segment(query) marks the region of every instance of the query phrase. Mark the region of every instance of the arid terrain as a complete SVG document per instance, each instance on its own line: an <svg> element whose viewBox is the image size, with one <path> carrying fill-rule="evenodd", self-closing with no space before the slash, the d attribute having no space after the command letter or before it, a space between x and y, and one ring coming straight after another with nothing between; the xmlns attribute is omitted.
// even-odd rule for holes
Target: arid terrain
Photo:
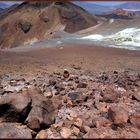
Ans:
<svg viewBox="0 0 140 140"><path fill-rule="evenodd" d="M35 139L58 138L60 139L65 138L140 138L140 53L139 46L134 46L138 43L139 27L139 18L131 19L105 19L100 17L93 16L86 11L70 3L67 4L61 3L46 5L42 3L21 3L23 4L12 6L0 14L5 19L0 19L0 36L4 39L1 43L0 56L0 138L31 138ZM16 18L20 15L33 23L30 30L25 27L29 32L23 34L22 26L18 26L17 31L13 33ZM60 26L56 28L55 24L62 25L62 20L52 17L58 15L66 18L65 25L66 28L60 29ZM119 47L111 42L114 38L117 43L117 41L134 44L133 46L124 44ZM70 74L68 78L64 78L63 73L66 68ZM45 32L53 32L52 36L48 38L48 36L44 37ZM34 18L30 14L32 7L36 12ZM73 19L66 19L73 16L73 11L79 14ZM41 21L39 14L43 15L45 21ZM37 35L41 36L34 42L33 38ZM51 13L49 9L55 9L56 11ZM48 14L53 20L48 21ZM114 48L110 46L110 42L116 47ZM7 22L6 27L1 25ZM26 43L29 38L30 35L30 42ZM27 11L23 8L27 7ZM15 19L11 21L11 17ZM111 40L109 35L112 35ZM46 15L42 13L47 12ZM33 31L37 28L36 32ZM132 29L137 27L138 29ZM124 29L132 28L128 30ZM128 31L130 32L128 37ZM110 39L109 41L105 39Z"/></svg>
<svg viewBox="0 0 140 140"><path fill-rule="evenodd" d="M47 138L139 138L139 126L140 86L140 52L111 48L106 48L94 46L90 46L72 44L66 45L63 44L56 47L45 48L41 47L24 49L11 51L0 51L0 66L1 82L0 115L1 119L0 130L0 137L3 138ZM66 67L71 75L68 79L63 79L63 71Z"/></svg>

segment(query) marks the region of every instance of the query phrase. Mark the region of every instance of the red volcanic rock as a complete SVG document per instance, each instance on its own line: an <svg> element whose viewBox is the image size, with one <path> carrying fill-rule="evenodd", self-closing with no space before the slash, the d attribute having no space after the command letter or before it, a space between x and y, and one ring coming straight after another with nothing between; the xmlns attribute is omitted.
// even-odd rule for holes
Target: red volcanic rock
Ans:
<svg viewBox="0 0 140 140"><path fill-rule="evenodd" d="M62 127L61 132L60 133L63 138L69 138L70 137L72 133L71 129L70 129L66 127Z"/></svg>
<svg viewBox="0 0 140 140"><path fill-rule="evenodd" d="M29 129L20 127L20 125L15 123L0 123L0 138L3 139L31 139L32 137L31 133Z"/></svg>
<svg viewBox="0 0 140 140"><path fill-rule="evenodd" d="M113 87L107 86L105 90L104 91L103 90L101 94L103 98L103 101L109 103L117 102L119 95L119 93L114 90Z"/></svg>
<svg viewBox="0 0 140 140"><path fill-rule="evenodd" d="M130 116L130 122L135 126L139 128L140 128L140 112L136 112Z"/></svg>
<svg viewBox="0 0 140 140"><path fill-rule="evenodd" d="M80 83L82 82L78 83L77 88L86 88L87 86L87 84L85 83Z"/></svg>
<svg viewBox="0 0 140 140"><path fill-rule="evenodd" d="M136 101L140 101L140 91L138 91L132 95L132 98L138 100Z"/></svg>
<svg viewBox="0 0 140 140"><path fill-rule="evenodd" d="M140 15L135 12L128 11L121 8L117 9L111 12L106 13L102 15L99 15L107 18L113 18L120 19L118 18L123 19L131 19L135 18L140 17Z"/></svg>
<svg viewBox="0 0 140 140"><path fill-rule="evenodd" d="M91 139L98 138L117 138L117 136L115 132L116 131L114 131L109 127L103 127L99 128L95 128L89 129L91 130L87 132L83 137L84 138L88 138L86 139L91 138Z"/></svg>
<svg viewBox="0 0 140 140"><path fill-rule="evenodd" d="M24 93L26 94L18 93L20 94L14 93L11 94L6 96L4 96L1 98L0 99L0 122L23 122L26 118L31 108L31 99L28 95L28 94Z"/></svg>
<svg viewBox="0 0 140 140"><path fill-rule="evenodd" d="M117 9L112 12L113 14L120 15L127 15L128 17L129 12L120 8L121 9Z"/></svg>
<svg viewBox="0 0 140 140"><path fill-rule="evenodd" d="M96 117L98 118L94 119L95 125L97 128L104 127L111 125L111 122L107 119L103 117Z"/></svg>
<svg viewBox="0 0 140 140"><path fill-rule="evenodd" d="M118 133L118 137L121 138L130 139L128 138L135 139L139 139L140 136L139 129L135 127L131 126L127 126L124 128L119 130Z"/></svg>
<svg viewBox="0 0 140 140"><path fill-rule="evenodd" d="M139 15L134 12L132 12L125 10L121 8L115 10L111 13L118 15L126 16L134 18L134 17L138 17Z"/></svg>
<svg viewBox="0 0 140 140"><path fill-rule="evenodd" d="M32 129L35 130L39 130L40 128L44 128L49 126L54 123L54 116L55 112L54 111L54 107L51 100L44 98L43 94L41 94L39 90L35 89L31 89L27 91L32 100L32 108L25 122L26 122L27 126Z"/></svg>
<svg viewBox="0 0 140 140"><path fill-rule="evenodd" d="M128 113L124 108L114 105L110 107L108 111L108 115L109 119L113 121L115 125L116 124L122 124L127 123L128 119Z"/></svg>

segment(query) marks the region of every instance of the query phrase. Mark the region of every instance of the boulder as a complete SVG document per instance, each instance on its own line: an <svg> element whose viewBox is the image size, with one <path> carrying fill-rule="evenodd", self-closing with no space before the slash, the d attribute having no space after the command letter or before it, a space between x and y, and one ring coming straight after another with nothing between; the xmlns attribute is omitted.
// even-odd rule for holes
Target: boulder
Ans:
<svg viewBox="0 0 140 140"><path fill-rule="evenodd" d="M76 118L75 120L74 118L74 123L73 123L76 127L81 128L83 124L83 122L81 118Z"/></svg>
<svg viewBox="0 0 140 140"><path fill-rule="evenodd" d="M31 108L31 98L26 94L19 93L17 94L18 93L14 93L12 94L11 94L4 96L0 98L0 122L23 122L26 118Z"/></svg>
<svg viewBox="0 0 140 140"><path fill-rule="evenodd" d="M83 126L87 126L92 128L95 127L95 121L93 120L98 119L96 118L100 116L98 116L99 114L99 113L97 109L93 109L89 110L82 115Z"/></svg>
<svg viewBox="0 0 140 140"><path fill-rule="evenodd" d="M99 138L99 134L98 134L96 129L93 128L89 130L83 137L85 139L94 139L95 137L95 139Z"/></svg>
<svg viewBox="0 0 140 140"><path fill-rule="evenodd" d="M102 127L100 128L91 128L83 137L83 138L92 139L96 139L99 138L97 139L110 138L118 138L115 133L117 132L113 131L110 127Z"/></svg>
<svg viewBox="0 0 140 140"><path fill-rule="evenodd" d="M72 133L77 136L80 132L80 131L77 127L73 127L72 129Z"/></svg>
<svg viewBox="0 0 140 140"><path fill-rule="evenodd" d="M117 102L117 100L119 96L118 92L117 92L112 88L114 87L107 86L104 91L102 91L101 95L103 98L102 99L104 102L111 103Z"/></svg>
<svg viewBox="0 0 140 140"><path fill-rule="evenodd" d="M68 95L69 99L70 98L73 103L80 103L84 101L85 101L86 97L87 96L81 93L83 92L72 92L68 93Z"/></svg>
<svg viewBox="0 0 140 140"><path fill-rule="evenodd" d="M47 134L46 130L43 130L39 131L39 132L36 137L36 139L43 139L47 138Z"/></svg>
<svg viewBox="0 0 140 140"><path fill-rule="evenodd" d="M32 108L25 122L29 128L33 129L33 130L37 131L42 128L46 128L52 124L54 123L54 116L55 114L54 107L51 100L44 98L43 94L38 90L36 89L31 89L27 91L29 92L28 93L30 97L32 100Z"/></svg>
<svg viewBox="0 0 140 140"><path fill-rule="evenodd" d="M87 84L85 83L79 82L77 86L77 88L86 88L87 86Z"/></svg>
<svg viewBox="0 0 140 140"><path fill-rule="evenodd" d="M114 124L122 124L127 123L128 119L129 115L128 117L128 112L122 107L116 106L118 105L114 105L110 107L108 111L108 117L112 122L113 120Z"/></svg>
<svg viewBox="0 0 140 140"><path fill-rule="evenodd" d="M130 122L135 126L139 128L140 128L140 112L137 112L133 113L130 117Z"/></svg>
<svg viewBox="0 0 140 140"><path fill-rule="evenodd" d="M30 22L26 21L20 21L18 25L18 26L24 33L28 33L32 26L32 24Z"/></svg>
<svg viewBox="0 0 140 140"><path fill-rule="evenodd" d="M56 96L52 98L51 99L51 100L55 110L56 111L62 107L62 104L63 100L61 96Z"/></svg>
<svg viewBox="0 0 140 140"><path fill-rule="evenodd" d="M75 100L78 99L79 95L80 97L80 93L78 92L71 92L68 94L68 98L69 96L71 100Z"/></svg>
<svg viewBox="0 0 140 140"><path fill-rule="evenodd" d="M140 101L140 91L138 91L132 95L132 99L134 99L138 101Z"/></svg>
<svg viewBox="0 0 140 140"><path fill-rule="evenodd" d="M125 129L121 129L119 133L119 138L128 139L139 139L140 137L140 133L138 132L140 132L138 128L130 126L127 126Z"/></svg>
<svg viewBox="0 0 140 140"><path fill-rule="evenodd" d="M0 138L3 139L32 139L32 137L31 133L29 129L25 127L24 129L24 127L20 127L19 124L13 123L0 123Z"/></svg>
<svg viewBox="0 0 140 140"><path fill-rule="evenodd" d="M61 131L60 132L60 133L63 139L64 138L69 138L70 137L72 133L71 129L70 129L66 127L62 127Z"/></svg>
<svg viewBox="0 0 140 140"><path fill-rule="evenodd" d="M103 102L98 102L95 104L97 109L101 112L108 112L109 106L107 103Z"/></svg>
<svg viewBox="0 0 140 140"><path fill-rule="evenodd" d="M98 128L105 127L111 125L111 122L107 119L103 117L98 117L92 121L94 122L96 127Z"/></svg>

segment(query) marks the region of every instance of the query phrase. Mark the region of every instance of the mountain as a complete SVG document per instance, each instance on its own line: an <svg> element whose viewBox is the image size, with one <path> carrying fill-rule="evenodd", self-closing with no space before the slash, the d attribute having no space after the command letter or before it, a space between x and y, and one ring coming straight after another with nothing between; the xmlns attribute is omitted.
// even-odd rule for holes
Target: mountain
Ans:
<svg viewBox="0 0 140 140"><path fill-rule="evenodd" d="M139 14L135 12L130 11L122 9L123 8L118 8L118 9L111 11L113 12L109 12L102 14L97 15L95 16L99 16L107 18L120 19L131 19L135 18L140 17L140 14Z"/></svg>
<svg viewBox="0 0 140 140"><path fill-rule="evenodd" d="M3 11L3 8L0 8L0 12Z"/></svg>
<svg viewBox="0 0 140 140"><path fill-rule="evenodd" d="M40 40L52 38L57 31L64 30L64 31L69 33L73 33L86 28L96 25L97 23L96 19L84 9L70 2L24 2L24 3L10 7L10 8L3 10L5 11L0 14L0 48L9 48L16 47L20 45L32 44L33 43Z"/></svg>
<svg viewBox="0 0 140 140"><path fill-rule="evenodd" d="M111 11L115 9L113 6L104 6L96 4L92 2L85 2L75 1L77 2L73 2L73 3L82 7L91 13L94 13L92 14L96 13L100 13L107 12Z"/></svg>
<svg viewBox="0 0 140 140"><path fill-rule="evenodd" d="M123 4L122 4L118 6L117 7L117 8L130 9L137 9L138 10L139 9L140 11L140 2L128 2Z"/></svg>
<svg viewBox="0 0 140 140"><path fill-rule="evenodd" d="M8 8L6 7L10 6L4 3L0 2L0 8L3 8L1 9L6 8Z"/></svg>
<svg viewBox="0 0 140 140"><path fill-rule="evenodd" d="M96 14L98 14L106 12L110 12L116 9L123 8L121 9L125 9L129 11L130 9L130 11L133 10L139 10L140 12L140 2L128 2L118 5L114 6L116 5L112 6L105 6L96 4L92 2L82 2L78 1L76 2L72 2L75 3L75 4L80 6L82 7L91 13Z"/></svg>

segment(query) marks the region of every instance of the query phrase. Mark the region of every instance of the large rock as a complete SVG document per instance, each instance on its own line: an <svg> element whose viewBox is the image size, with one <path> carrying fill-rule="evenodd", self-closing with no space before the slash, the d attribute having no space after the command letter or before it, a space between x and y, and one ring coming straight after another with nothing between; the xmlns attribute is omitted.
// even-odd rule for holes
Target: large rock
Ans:
<svg viewBox="0 0 140 140"><path fill-rule="evenodd" d="M0 138L3 139L15 139L17 138L20 139L18 138L27 139L25 138L30 139L32 138L31 132L28 128L20 126L19 124L11 123L0 123Z"/></svg>
<svg viewBox="0 0 140 140"><path fill-rule="evenodd" d="M63 139L64 138L69 138L70 137L72 133L71 129L70 129L66 127L62 127L61 131L60 132L60 133Z"/></svg>
<svg viewBox="0 0 140 140"><path fill-rule="evenodd" d="M31 108L31 99L27 94L17 93L19 94L15 93L11 93L13 94L10 94L6 96L1 97L0 100L0 122L23 122L26 118Z"/></svg>
<svg viewBox="0 0 140 140"><path fill-rule="evenodd" d="M98 128L105 127L111 125L111 122L107 119L103 117L98 117L94 119L93 122L94 122L96 127Z"/></svg>
<svg viewBox="0 0 140 140"><path fill-rule="evenodd" d="M138 91L132 95L132 99L134 99L138 101L140 101L140 91Z"/></svg>
<svg viewBox="0 0 140 140"><path fill-rule="evenodd" d="M104 91L103 90L101 94L103 98L103 102L104 101L108 103L111 103L116 102L119 96L119 94L112 88L114 87L107 86L105 90Z"/></svg>
<svg viewBox="0 0 140 140"><path fill-rule="evenodd" d="M120 129L119 136L119 138L128 139L139 139L140 137L140 133L138 132L140 132L138 128L130 126L126 126L124 129Z"/></svg>
<svg viewBox="0 0 140 140"><path fill-rule="evenodd" d="M71 100L77 100L79 97L81 93L77 92L71 92L68 94L68 98L69 96Z"/></svg>
<svg viewBox="0 0 140 140"><path fill-rule="evenodd" d="M83 138L88 139L93 139L96 138L94 139L99 138L99 134L98 134L96 129L93 128L89 130L83 137Z"/></svg>
<svg viewBox="0 0 140 140"><path fill-rule="evenodd" d="M90 139L94 139L95 137L95 139L99 138L97 139L110 138L118 138L116 131L113 130L109 127L102 127L100 128L91 128L90 131L89 131L82 137L85 138Z"/></svg>
<svg viewBox="0 0 140 140"><path fill-rule="evenodd" d="M51 100L44 98L43 94L38 90L36 89L31 89L27 91L29 95L32 100L32 108L25 122L26 122L27 126L32 129L37 131L41 128L45 128L49 126L54 123L54 117L55 113L54 111L54 107Z"/></svg>
<svg viewBox="0 0 140 140"><path fill-rule="evenodd" d="M108 111L108 115L109 119L113 121L115 125L116 124L122 124L127 123L128 119L128 113L124 108L114 105L110 107Z"/></svg>
<svg viewBox="0 0 140 140"><path fill-rule="evenodd" d="M87 111L82 115L83 126L87 126L92 128L95 127L95 120L98 116L99 118L99 111L96 109L92 109Z"/></svg>
<svg viewBox="0 0 140 140"><path fill-rule="evenodd" d="M122 87L128 90L130 90L134 89L134 88L137 84L140 79L139 80L139 75L136 71L130 70L125 70L121 73L116 74L110 78L113 79L111 81L118 85L120 87Z"/></svg>
<svg viewBox="0 0 140 140"><path fill-rule="evenodd" d="M140 127L140 112L136 112L130 116L130 121L133 125L138 127L139 129Z"/></svg>
<svg viewBox="0 0 140 140"><path fill-rule="evenodd" d="M37 134L36 139L43 139L47 138L47 134L46 130L42 130Z"/></svg>
<svg viewBox="0 0 140 140"><path fill-rule="evenodd" d="M81 103L85 101L86 97L86 95L85 95L81 92L77 92L76 91L68 93L68 96L74 104Z"/></svg>
<svg viewBox="0 0 140 140"><path fill-rule="evenodd" d="M87 84L82 82L80 82L79 84L78 82L77 88L86 88L87 86Z"/></svg>
<svg viewBox="0 0 140 140"><path fill-rule="evenodd" d="M30 28L31 30L32 24L30 22L26 21L20 21L18 25L19 28L21 28L21 30L25 33L29 32Z"/></svg>

